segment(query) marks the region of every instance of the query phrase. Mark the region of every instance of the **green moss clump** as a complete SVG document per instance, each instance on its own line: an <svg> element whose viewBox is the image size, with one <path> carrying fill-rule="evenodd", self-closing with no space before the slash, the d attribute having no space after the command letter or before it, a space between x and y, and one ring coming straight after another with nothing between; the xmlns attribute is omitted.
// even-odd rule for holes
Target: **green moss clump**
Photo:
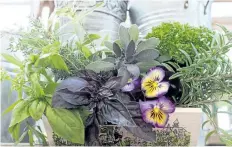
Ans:
<svg viewBox="0 0 232 147"><path fill-rule="evenodd" d="M147 34L146 39L153 37L159 38L160 39L160 43L158 47L162 55L168 55L172 57L175 60L180 63L185 63L185 59L186 59L185 55L179 51L179 49L183 50L189 54L192 59L195 55L195 53L193 49L191 44L192 44L199 50L208 50L207 44L208 45L210 45L211 41L212 41L214 32L204 27L194 27L187 24L182 24L178 22L175 22L171 23L162 23L161 25L152 28L152 32Z"/></svg>

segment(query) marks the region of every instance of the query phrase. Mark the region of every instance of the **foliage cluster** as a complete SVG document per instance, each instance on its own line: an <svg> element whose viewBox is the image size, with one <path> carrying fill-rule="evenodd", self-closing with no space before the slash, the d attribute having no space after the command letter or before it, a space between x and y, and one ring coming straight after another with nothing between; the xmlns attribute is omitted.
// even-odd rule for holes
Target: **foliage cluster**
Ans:
<svg viewBox="0 0 232 147"><path fill-rule="evenodd" d="M138 101L144 98L143 91L123 93L119 90L127 83L130 78L138 78L146 73L150 68L157 66L163 66L167 71L169 80L177 81L180 85L171 84L179 93L172 98L176 106L187 107L201 107L209 118L203 125L210 123L216 128L206 136L208 137L214 133L221 134L221 138L227 145L231 145L231 135L218 127L215 122L217 111L211 111L210 107L222 101L231 104L232 90L232 65L226 54L232 46L232 33L223 27L224 34L211 32L205 28L195 28L177 23L165 23L153 29L152 33L148 34L147 39L138 39L139 33L136 24L128 28L121 25L119 29L119 33L120 39L112 43L103 39L106 47L102 50L97 50L94 42L100 39L99 34L89 34L83 30L81 23L82 18L94 10L84 11L77 15L69 8L65 8L57 10L55 19L46 28L38 21L31 21L32 26L27 30L19 33L18 39L11 39L11 44L10 49L13 51L20 51L24 53L24 60L20 60L13 56L8 54L2 54L5 60L17 66L15 77L10 77L5 71L1 69L1 80L10 80L12 83L12 90L18 91L18 100L6 109L3 114L13 111L12 119L9 127L9 131L18 144L28 133L31 146L34 144L33 134L41 139L45 146L46 138L39 127L31 126L28 122L26 128L21 136L19 134L20 124L25 121L30 117L37 121L45 114L55 134L73 143L89 145L99 145L99 125L116 124L125 128L136 136L149 141L154 139L152 132L152 126L144 122L141 117L141 113L139 109ZM68 34L61 34L68 25L76 26L69 34L71 34L67 41L62 41L62 37ZM62 16L68 17L70 21L66 24L60 24L59 19ZM179 63L186 64L180 67Z"/></svg>
<svg viewBox="0 0 232 147"><path fill-rule="evenodd" d="M161 54L168 55L176 61L183 64L185 61L185 56L178 50L181 49L188 53L192 59L196 56L192 48L191 44L193 44L197 49L202 50L208 50L207 46L211 43L213 36L214 33L208 29L204 27L193 27L187 24L182 24L178 22L174 22L172 23L163 23L157 27L153 27L151 32L147 34L146 38L156 37L156 38L160 39L160 43L158 47L158 48L161 53Z"/></svg>

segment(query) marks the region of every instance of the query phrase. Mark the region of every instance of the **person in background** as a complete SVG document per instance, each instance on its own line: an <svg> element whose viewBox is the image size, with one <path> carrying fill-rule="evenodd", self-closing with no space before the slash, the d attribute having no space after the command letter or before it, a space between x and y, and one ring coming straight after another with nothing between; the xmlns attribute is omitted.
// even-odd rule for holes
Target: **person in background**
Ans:
<svg viewBox="0 0 232 147"><path fill-rule="evenodd" d="M50 12L49 13L49 17L51 15L55 8L55 5L53 0L40 0L39 8L37 14L36 18L37 18L41 17L42 11L44 7L49 7Z"/></svg>

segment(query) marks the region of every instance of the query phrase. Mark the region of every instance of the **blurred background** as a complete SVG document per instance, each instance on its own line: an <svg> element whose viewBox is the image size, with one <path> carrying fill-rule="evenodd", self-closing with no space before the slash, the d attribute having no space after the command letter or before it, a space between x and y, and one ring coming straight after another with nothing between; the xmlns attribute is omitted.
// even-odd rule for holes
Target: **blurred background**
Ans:
<svg viewBox="0 0 232 147"><path fill-rule="evenodd" d="M127 12L125 20L125 24L135 23L138 25L141 32L146 32L150 26L158 25L162 22L172 20L177 20L183 22L191 24L189 25L199 26L203 25L211 29L215 29L220 31L216 25L217 24L223 25L232 31L232 0L169 0L169 2L163 2L159 0L152 0L146 1L142 0L129 0L126 10ZM66 4L66 0L62 1L60 0L55 2L51 0L50 1L30 0L0 0L0 29L1 35L5 32L15 34L20 27L26 27L29 21L29 17L40 18L46 27L48 20L49 16L56 7L61 7ZM17 99L16 93L10 94L10 82L1 82L1 111L3 111L11 104ZM10 118L11 114L10 113L1 117L1 143L14 143L7 129L10 122ZM222 113L218 115L218 123L221 128L230 131L232 130L232 119L231 115ZM8 52L10 35L5 36L1 36L0 41L0 46L1 52ZM10 73L14 68L14 66L2 60L0 66L6 68ZM148 18L146 19L141 16L146 10L150 10L152 13L148 15ZM226 106L218 106L220 111L227 111L232 109ZM152 4L148 5L150 9L146 8L144 3L150 3L152 2ZM113 3L117 0L102 0ZM23 142L27 143L29 139L25 138ZM16 56L22 57L20 53L16 53ZM229 55L232 59L232 50ZM142 21L150 21L150 23L144 22ZM204 140L204 135L202 135L202 140ZM175 12L173 9L176 7ZM140 4L143 3L143 6ZM13 75L13 71L11 74Z"/></svg>

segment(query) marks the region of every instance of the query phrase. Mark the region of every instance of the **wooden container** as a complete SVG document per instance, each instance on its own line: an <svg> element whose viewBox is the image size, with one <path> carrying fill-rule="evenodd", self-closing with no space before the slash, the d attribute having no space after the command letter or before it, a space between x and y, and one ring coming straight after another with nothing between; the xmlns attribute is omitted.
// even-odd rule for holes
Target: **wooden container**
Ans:
<svg viewBox="0 0 232 147"><path fill-rule="evenodd" d="M148 142L136 137L132 134L127 131L122 127L118 127L113 125L111 126L101 126L100 140L103 145L127 145L128 141L130 142L129 144L133 146L144 145L142 146L146 145L171 146L197 146L198 140L200 134L202 119L202 112L200 108L176 108L175 113L171 114L168 122L165 128L159 128L161 129L155 128L153 129L156 134L156 141L154 142ZM53 140L53 134L52 129L50 126L46 117L43 117L42 122L41 120L38 124L44 131L44 133L47 137L47 141L50 146L55 146L55 144ZM120 138L115 138L115 133L119 134ZM117 144L114 143L117 142Z"/></svg>

